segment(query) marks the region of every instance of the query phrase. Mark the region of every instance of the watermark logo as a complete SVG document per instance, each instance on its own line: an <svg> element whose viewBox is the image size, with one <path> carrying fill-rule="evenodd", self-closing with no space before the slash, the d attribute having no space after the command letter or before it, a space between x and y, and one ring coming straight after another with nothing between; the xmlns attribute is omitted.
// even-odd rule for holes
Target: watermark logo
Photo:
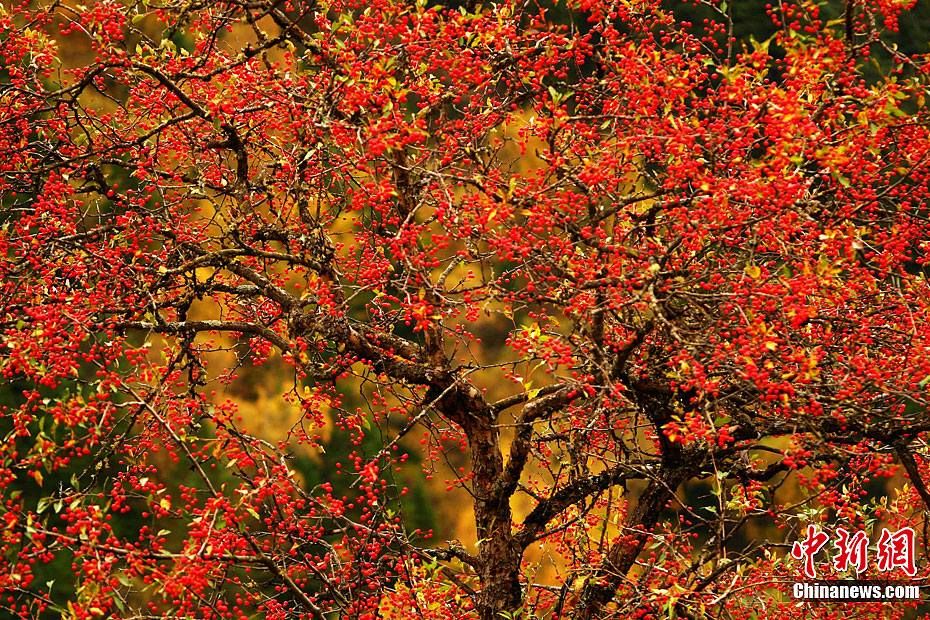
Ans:
<svg viewBox="0 0 930 620"><path fill-rule="evenodd" d="M879 572L889 572L901 570L910 577L916 575L915 554L915 534L912 528L906 527L893 532L883 527L875 548L875 566ZM860 530L852 533L842 528L838 528L832 544L836 551L833 558L833 567L838 571L855 570L857 575L866 571L869 564L869 540L865 531ZM803 561L802 568L804 576L810 579L816 579L816 557L830 540L830 536L816 525L808 525L805 538L792 544L791 556L798 561Z"/></svg>
<svg viewBox="0 0 930 620"><path fill-rule="evenodd" d="M804 538L793 543L790 555L801 563L801 572L810 581L794 583L792 593L795 599L810 601L889 601L920 600L920 586L908 582L881 580L837 580L831 581L817 580L817 557L831 541L831 536L816 525L808 525ZM874 548L870 547L867 533L861 530L853 532L838 527L832 540L832 567L839 573L854 573L858 577L869 569L874 549L874 567L880 573L899 571L911 577L916 576L915 551L915 531L908 526L895 531L883 527Z"/></svg>
<svg viewBox="0 0 930 620"><path fill-rule="evenodd" d="M812 602L820 601L841 602L880 602L913 601L920 600L920 587L914 584L897 581L865 580L837 580L831 581L819 580L810 582L797 582L793 584L792 594L795 599Z"/></svg>

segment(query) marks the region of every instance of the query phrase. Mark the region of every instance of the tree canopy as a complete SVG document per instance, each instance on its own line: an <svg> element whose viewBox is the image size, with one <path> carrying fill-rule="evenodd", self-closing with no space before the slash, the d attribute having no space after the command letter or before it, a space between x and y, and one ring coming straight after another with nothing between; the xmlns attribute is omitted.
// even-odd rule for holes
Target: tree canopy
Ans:
<svg viewBox="0 0 930 620"><path fill-rule="evenodd" d="M925 41L902 44L898 29L914 31L908 0L788 1L763 5L750 29L742 2L713 0L681 5L655 0L431 4L396 0L99 1L86 5L57 1L3 3L0 11L0 373L6 382L0 403L0 605L11 617L379 618L726 618L897 617L912 612L902 604L808 605L790 599L803 564L788 551L811 525L868 533L912 528L926 541L930 367L930 118L926 104L930 67ZM261 366L271 367L296 422L274 436L260 432L272 404L245 413L231 396L253 387ZM457 538L427 513L445 486L471 534ZM847 576L819 557L817 576ZM915 559L918 577L928 573L923 552Z"/></svg>

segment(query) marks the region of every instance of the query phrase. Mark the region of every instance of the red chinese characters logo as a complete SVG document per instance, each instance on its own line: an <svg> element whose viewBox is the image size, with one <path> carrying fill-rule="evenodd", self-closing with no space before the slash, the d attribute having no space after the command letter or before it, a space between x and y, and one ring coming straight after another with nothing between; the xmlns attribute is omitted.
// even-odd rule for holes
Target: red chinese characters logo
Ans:
<svg viewBox="0 0 930 620"><path fill-rule="evenodd" d="M877 561L878 569L883 572L889 572L899 568L911 577L917 573L914 559L914 545L915 533L909 526L892 533L883 528L877 547Z"/></svg>
<svg viewBox="0 0 930 620"><path fill-rule="evenodd" d="M805 540L794 542L791 552L792 557L798 560L804 560L803 571L806 577L812 579L816 577L815 562L815 556L829 540L829 536L822 531L816 525L807 525L807 535Z"/></svg>
<svg viewBox="0 0 930 620"><path fill-rule="evenodd" d="M917 572L915 562L915 535L913 529L906 527L893 532L883 527L875 547L876 567L879 572L903 571L910 576L914 576ZM860 530L852 533L842 528L838 528L832 544L836 551L832 562L833 568L839 572L854 570L857 576L867 570L869 558L869 540L866 532ZM793 543L790 556L799 561L803 561L802 570L804 575L810 579L816 578L816 556L830 540L830 536L815 525L808 525L804 539Z"/></svg>

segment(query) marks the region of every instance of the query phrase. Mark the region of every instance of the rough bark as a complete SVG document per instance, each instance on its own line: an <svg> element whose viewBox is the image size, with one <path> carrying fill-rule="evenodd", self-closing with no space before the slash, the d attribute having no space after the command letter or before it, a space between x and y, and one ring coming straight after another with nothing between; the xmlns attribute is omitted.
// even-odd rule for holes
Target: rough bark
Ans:
<svg viewBox="0 0 930 620"><path fill-rule="evenodd" d="M510 495L499 492L496 484L504 470L498 432L491 424L482 420L469 429L469 436L473 476L474 510L479 546L480 579L482 588L478 598L478 610L481 620L499 619L501 612L512 612L522 604L522 595L519 576L522 551L515 543L512 531L512 516L509 501Z"/></svg>

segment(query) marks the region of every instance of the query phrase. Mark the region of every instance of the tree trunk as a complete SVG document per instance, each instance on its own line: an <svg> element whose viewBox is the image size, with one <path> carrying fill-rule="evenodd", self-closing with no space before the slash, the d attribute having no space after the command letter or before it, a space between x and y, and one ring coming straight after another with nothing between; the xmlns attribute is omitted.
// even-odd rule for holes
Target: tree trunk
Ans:
<svg viewBox="0 0 930 620"><path fill-rule="evenodd" d="M502 620L501 612L508 613L515 611L522 603L522 594L519 576L522 553L512 536L512 518L508 494L502 493L496 485L503 472L503 458L501 453L498 432L491 423L483 420L468 428L473 475L474 513L479 544L479 574L481 590L478 596L478 609L480 620Z"/></svg>
<svg viewBox="0 0 930 620"><path fill-rule="evenodd" d="M595 573L585 586L582 592L578 611L574 617L584 620L592 620L601 616L602 609L614 598L617 589L633 565L648 540L648 533L656 524L663 508L677 487L688 478L688 469L679 463L666 469L651 481L639 499L635 509L629 514L625 529L632 529L635 533L613 543L602 565Z"/></svg>

